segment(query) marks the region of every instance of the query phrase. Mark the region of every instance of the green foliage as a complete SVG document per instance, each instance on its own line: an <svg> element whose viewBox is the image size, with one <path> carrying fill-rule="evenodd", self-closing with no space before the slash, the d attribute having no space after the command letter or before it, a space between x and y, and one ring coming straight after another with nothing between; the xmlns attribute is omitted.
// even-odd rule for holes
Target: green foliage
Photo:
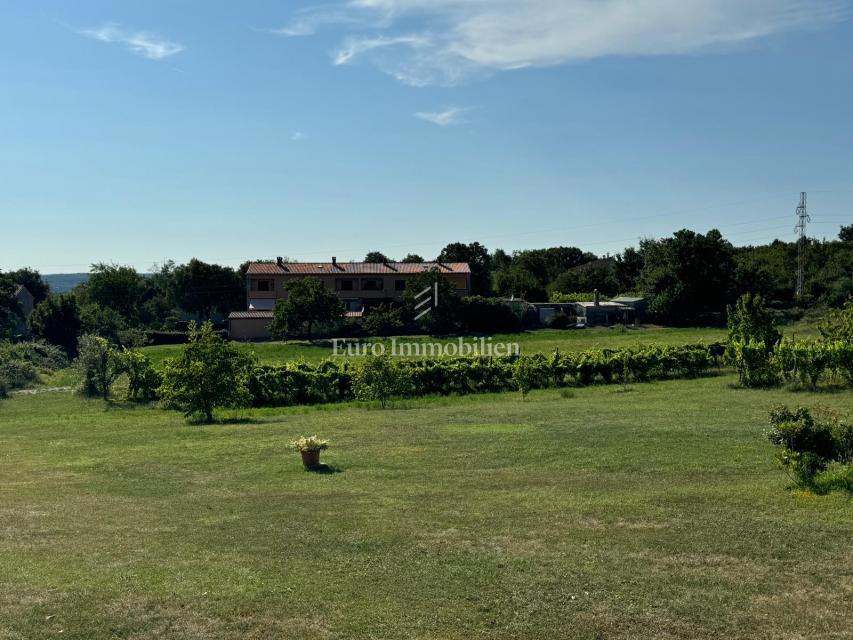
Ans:
<svg viewBox="0 0 853 640"><path fill-rule="evenodd" d="M11 336L15 328L22 318L22 311L19 303L15 297L15 293L17 286L13 279L6 274L0 273L0 339L7 338Z"/></svg>
<svg viewBox="0 0 853 640"><path fill-rule="evenodd" d="M385 263L391 260L383 253L379 251L369 251L365 257L364 262L369 263Z"/></svg>
<svg viewBox="0 0 853 640"><path fill-rule="evenodd" d="M494 286L497 293L504 297L522 299L530 302L547 301L547 294L542 284L533 273L519 265L513 264L507 268L497 271L494 275Z"/></svg>
<svg viewBox="0 0 853 640"><path fill-rule="evenodd" d="M362 326L368 335L377 336L388 336L398 334L404 325L402 318L401 309L383 304L370 309L364 316Z"/></svg>
<svg viewBox="0 0 853 640"><path fill-rule="evenodd" d="M427 289L434 291L437 285L438 304L427 315L422 317L418 322L423 329L433 334L450 333L456 330L457 310L460 301L451 283L436 268L416 275L408 279L402 299L405 306L405 315L408 320L413 318L421 311L415 309L416 304L423 299L416 299L417 295Z"/></svg>
<svg viewBox="0 0 853 640"><path fill-rule="evenodd" d="M792 410L784 406L777 406L770 413L770 427L766 433L768 440L779 449L777 460L791 475L797 485L809 488L813 487L816 475L824 470L833 462L849 464L853 455L853 426L840 419L836 413L824 408L812 410L802 407Z"/></svg>
<svg viewBox="0 0 853 640"><path fill-rule="evenodd" d="M748 293L741 296L736 302L735 307L727 306L728 338L729 343L737 341L743 342L751 340L755 340L764 343L766 349L769 353L781 338L781 334L776 327L774 318L761 296Z"/></svg>
<svg viewBox="0 0 853 640"><path fill-rule="evenodd" d="M68 361L63 351L54 346L41 342L24 342L16 343L0 342L0 397L4 397L9 390L26 388L38 382L41 373L48 373L68 366Z"/></svg>
<svg viewBox="0 0 853 640"><path fill-rule="evenodd" d="M616 275L615 260L611 259L602 259L593 261L573 268L563 273L551 282L548 288L549 292L593 291L597 289L604 294L613 295L620 289L621 285Z"/></svg>
<svg viewBox="0 0 853 640"><path fill-rule="evenodd" d="M89 278L83 287L88 300L102 308L108 308L116 312L125 320L132 320L136 318L138 306L141 301L144 285L142 277L132 267L113 264L99 263L92 265Z"/></svg>
<svg viewBox="0 0 853 640"><path fill-rule="evenodd" d="M471 296L462 299L459 304L457 316L461 329L466 332L494 334L495 333L512 333L521 329L521 321L512 308L501 299L476 296Z"/></svg>
<svg viewBox="0 0 853 640"><path fill-rule="evenodd" d="M820 333L825 339L832 340L840 340L853 342L853 298L849 298L845 303L842 309L834 309L830 310L818 326Z"/></svg>
<svg viewBox="0 0 853 640"><path fill-rule="evenodd" d="M811 339L795 340L785 337L773 351L773 362L777 371L786 381L792 381L798 378L802 382L815 388L820 378L835 359L833 351L826 342Z"/></svg>
<svg viewBox="0 0 853 640"><path fill-rule="evenodd" d="M138 350L131 350L125 349L119 353L121 369L128 375L128 384L127 399L133 401L151 401L157 397L157 391L162 383L162 376L154 367L152 362L145 354Z"/></svg>
<svg viewBox="0 0 853 640"><path fill-rule="evenodd" d="M286 299L279 299L274 309L274 316L269 328L271 336L282 339L306 331L308 339L311 340L312 328L317 324L334 322L344 316L344 305L335 293L325 287L321 281L315 278L304 278L294 280L288 283L288 295Z"/></svg>
<svg viewBox="0 0 853 640"><path fill-rule="evenodd" d="M100 396L105 400L109 399L111 386L123 371L121 358L119 353L104 337L86 334L79 339L78 346L78 355L74 363L75 368L81 379L80 391L89 397Z"/></svg>
<svg viewBox="0 0 853 640"><path fill-rule="evenodd" d="M840 240L844 242L853 243L853 224L849 225L842 225L839 232L838 236Z"/></svg>
<svg viewBox="0 0 853 640"><path fill-rule="evenodd" d="M291 442L289 447L299 452L306 451L320 451L328 449L330 441L321 439L315 435L313 436L303 436Z"/></svg>
<svg viewBox="0 0 853 640"><path fill-rule="evenodd" d="M407 263L421 263L425 262L424 258L417 254L410 253L405 256L400 262Z"/></svg>
<svg viewBox="0 0 853 640"><path fill-rule="evenodd" d="M766 387L774 384L778 381L777 370L773 365L771 355L767 350L765 342L753 338L746 340L736 340L728 343L727 350L729 357L735 364L741 384L748 387Z"/></svg>
<svg viewBox="0 0 853 640"><path fill-rule="evenodd" d="M385 408L389 400L394 397L403 395L408 391L405 378L399 362L387 356L372 356L366 358L354 366L352 385L355 397L361 400L370 400L379 401L380 405Z"/></svg>
<svg viewBox="0 0 853 640"><path fill-rule="evenodd" d="M214 332L212 323L206 321L199 330L194 322L189 326L189 342L184 348L179 358L167 360L163 373L163 382L158 392L167 407L180 409L188 416L200 416L208 423L212 422L214 409L218 407L238 407L248 405L251 400L248 388L248 381L254 361L253 357L243 353L234 345L225 341Z"/></svg>
<svg viewBox="0 0 853 640"><path fill-rule="evenodd" d="M273 406L338 402L354 399L377 400L384 406L392 397L484 393L521 390L525 396L531 389L577 385L624 383L628 379L642 381L703 375L713 367L713 351L718 345L695 344L678 347L657 345L619 350L597 350L568 354L556 350L547 357L541 354L513 357L471 357L427 359L393 359L387 356L369 357L356 362L327 360L315 366L302 362L278 366L260 366L253 369L248 384L254 406Z"/></svg>
<svg viewBox="0 0 853 640"><path fill-rule="evenodd" d="M489 295L491 288L491 258L486 247L477 242L466 244L457 242L446 245L437 257L437 261L445 263L456 262L463 262L468 263L471 270L471 295Z"/></svg>
<svg viewBox="0 0 853 640"><path fill-rule="evenodd" d="M30 268L22 268L8 273L14 283L25 286L33 297L36 305L46 299L50 291L49 285L44 280L38 271Z"/></svg>
<svg viewBox="0 0 853 640"><path fill-rule="evenodd" d="M74 294L61 294L59 295L50 295L46 299L36 306L30 318L30 328L33 335L63 349L68 356L73 358L76 354L77 342L81 327L80 311Z"/></svg>
<svg viewBox="0 0 853 640"><path fill-rule="evenodd" d="M209 319L215 312L225 316L232 310L245 309L246 281L231 268L203 262L194 258L186 264L175 267L168 281L171 295L177 304L187 312L203 319Z"/></svg>
<svg viewBox="0 0 853 640"><path fill-rule="evenodd" d="M658 240L643 240L639 248L644 261L638 285L650 298L649 311L660 320L674 324L688 324L703 320L710 314L722 312L730 298L733 288L735 267L732 245L714 228L704 235L685 229L674 233L672 237Z"/></svg>

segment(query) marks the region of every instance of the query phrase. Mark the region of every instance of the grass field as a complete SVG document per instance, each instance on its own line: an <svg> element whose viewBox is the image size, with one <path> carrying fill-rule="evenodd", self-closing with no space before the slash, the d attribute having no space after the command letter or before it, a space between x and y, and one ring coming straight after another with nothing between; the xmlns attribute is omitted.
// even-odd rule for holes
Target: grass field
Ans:
<svg viewBox="0 0 853 640"><path fill-rule="evenodd" d="M548 353L557 347L564 351L579 351L594 348L620 348L653 343L679 345L703 340L707 343L726 340L726 330L717 328L680 328L646 327L637 329L616 327L612 328L599 327L580 330L552 330L548 329L492 336L492 343L519 343L521 354ZM246 343L242 348L253 351L261 363L274 364L302 358L310 362L317 362L332 355L332 342L318 340L314 344L304 341ZM145 347L145 351L156 364L180 353L181 345ZM408 338L397 338L409 342L455 342L459 338L435 338L427 336L415 336ZM388 344L389 339L371 339Z"/></svg>
<svg viewBox="0 0 853 640"><path fill-rule="evenodd" d="M769 407L778 402L828 405L853 414L853 394L732 389L732 376L637 385L627 393L610 386L532 393L527 402L512 394L417 400L383 411L359 405L245 411L211 427L188 426L178 414L147 407L109 406L61 392L15 397L0 404L0 638L467 638L848 638L853 627L853 504L846 493L817 496L790 491L762 435ZM331 473L306 473L285 444L297 435L315 433L331 438L333 447L323 454Z"/></svg>

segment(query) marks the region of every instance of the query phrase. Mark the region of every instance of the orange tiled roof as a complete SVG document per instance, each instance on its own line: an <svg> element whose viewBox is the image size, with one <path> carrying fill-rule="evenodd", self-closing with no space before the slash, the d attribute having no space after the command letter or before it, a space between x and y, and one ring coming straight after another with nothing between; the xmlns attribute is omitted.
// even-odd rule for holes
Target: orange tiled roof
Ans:
<svg viewBox="0 0 853 640"><path fill-rule="evenodd" d="M327 262L284 262L281 267L275 262L256 262L249 265L246 273L256 275L299 274L304 275L339 275L348 274L355 275L394 274L398 273L413 274L431 270L437 270L442 273L469 274L470 270L468 263L438 263L434 262L418 263L412 263L390 262L386 263L340 262L335 263Z"/></svg>

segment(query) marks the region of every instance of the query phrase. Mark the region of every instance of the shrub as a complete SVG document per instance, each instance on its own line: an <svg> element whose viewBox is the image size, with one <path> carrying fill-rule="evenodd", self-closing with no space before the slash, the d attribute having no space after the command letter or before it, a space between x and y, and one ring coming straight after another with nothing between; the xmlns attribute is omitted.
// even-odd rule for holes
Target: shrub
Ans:
<svg viewBox="0 0 853 640"><path fill-rule="evenodd" d="M729 343L755 340L764 344L767 351L771 351L781 338L781 334L776 327L773 315L766 306L764 300L761 296L748 293L741 296L736 302L735 307L727 306L728 338Z"/></svg>
<svg viewBox="0 0 853 640"><path fill-rule="evenodd" d="M798 486L812 487L816 475L828 467L831 462L849 463L851 459L851 444L853 440L853 427L841 420L834 412L819 408L813 412L802 406L792 411L783 405L773 409L770 414L770 427L766 434L769 441L779 449L777 459L793 478Z"/></svg>
<svg viewBox="0 0 853 640"><path fill-rule="evenodd" d="M539 369L531 358L519 358L514 365L512 378L523 399L533 389L541 384L540 374Z"/></svg>
<svg viewBox="0 0 853 640"><path fill-rule="evenodd" d="M353 390L356 398L363 400L377 400L383 408L387 405L388 400L397 396L405 395L409 390L406 384L406 378L399 363L387 356L371 356L358 363L354 368L353 383Z"/></svg>
<svg viewBox="0 0 853 640"><path fill-rule="evenodd" d="M809 339L796 341L785 338L775 349L773 355L773 363L783 378L790 381L799 378L802 382L815 388L821 376L832 363L832 354L826 343Z"/></svg>
<svg viewBox="0 0 853 640"><path fill-rule="evenodd" d="M365 316L363 322L363 326L365 330L369 335L378 336L387 336L397 334L404 326L400 309L383 304L371 309Z"/></svg>
<svg viewBox="0 0 853 640"><path fill-rule="evenodd" d="M249 405L251 399L248 388L248 381L254 358L243 353L234 345L223 340L216 335L210 322L205 322L199 330L193 322L189 328L189 342L178 359L167 360L159 393L166 406L180 409L188 416L199 415L209 424L213 419L213 410L217 407L233 407Z"/></svg>
<svg viewBox="0 0 853 640"><path fill-rule="evenodd" d="M771 358L764 342L754 339L747 340L736 340L728 344L730 357L734 362L738 372L740 383L748 387L766 387L777 383L776 369L771 362Z"/></svg>
<svg viewBox="0 0 853 640"><path fill-rule="evenodd" d="M74 363L75 368L81 377L81 391L87 396L101 396L104 400L108 400L111 387L115 380L122 372L122 363L118 351L111 345L107 339L100 336L86 334L78 342L78 356Z"/></svg>
<svg viewBox="0 0 853 640"><path fill-rule="evenodd" d="M0 376L4 381L4 385L9 389L21 389L29 386L38 381L38 372L35 366L31 363L23 360L14 359L11 359L0 362Z"/></svg>
<svg viewBox="0 0 853 640"><path fill-rule="evenodd" d="M128 374L128 386L127 399L135 401L150 401L156 398L158 389L162 383L162 376L154 367L150 359L143 352L136 350L125 350L119 353L122 370Z"/></svg>
<svg viewBox="0 0 853 640"><path fill-rule="evenodd" d="M472 296L461 299L458 310L458 319L463 331L478 333L510 333L520 331L521 323L520 319L516 314L505 302L497 298L488 298L480 296Z"/></svg>

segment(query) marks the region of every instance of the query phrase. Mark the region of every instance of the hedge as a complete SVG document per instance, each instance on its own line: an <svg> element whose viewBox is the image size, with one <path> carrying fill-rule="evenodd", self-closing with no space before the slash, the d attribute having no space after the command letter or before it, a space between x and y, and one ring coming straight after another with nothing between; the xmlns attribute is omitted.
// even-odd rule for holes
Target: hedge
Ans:
<svg viewBox="0 0 853 640"><path fill-rule="evenodd" d="M789 383L798 382L816 388L820 380L829 374L838 380L845 380L849 384L853 384L853 344L845 340L819 340L811 339L793 340L786 337L769 350L763 342L754 339L746 341L733 341L730 345L731 358L738 370L741 383L751 387L763 387L772 386L782 382Z"/></svg>
<svg viewBox="0 0 853 640"><path fill-rule="evenodd" d="M707 373L716 363L716 355L722 351L722 344L707 345L697 344L678 347L653 345L631 349L597 350L565 354L555 350L552 354L496 358L388 359L385 366L389 376L394 376L397 395L404 397L499 392L519 389L516 371L520 360L524 365L525 387L536 388L575 386L698 376ZM361 367L369 366L368 361L325 361L317 365L300 362L278 366L264 365L255 367L250 377L249 386L253 406L279 406L341 402L365 396L354 389Z"/></svg>

